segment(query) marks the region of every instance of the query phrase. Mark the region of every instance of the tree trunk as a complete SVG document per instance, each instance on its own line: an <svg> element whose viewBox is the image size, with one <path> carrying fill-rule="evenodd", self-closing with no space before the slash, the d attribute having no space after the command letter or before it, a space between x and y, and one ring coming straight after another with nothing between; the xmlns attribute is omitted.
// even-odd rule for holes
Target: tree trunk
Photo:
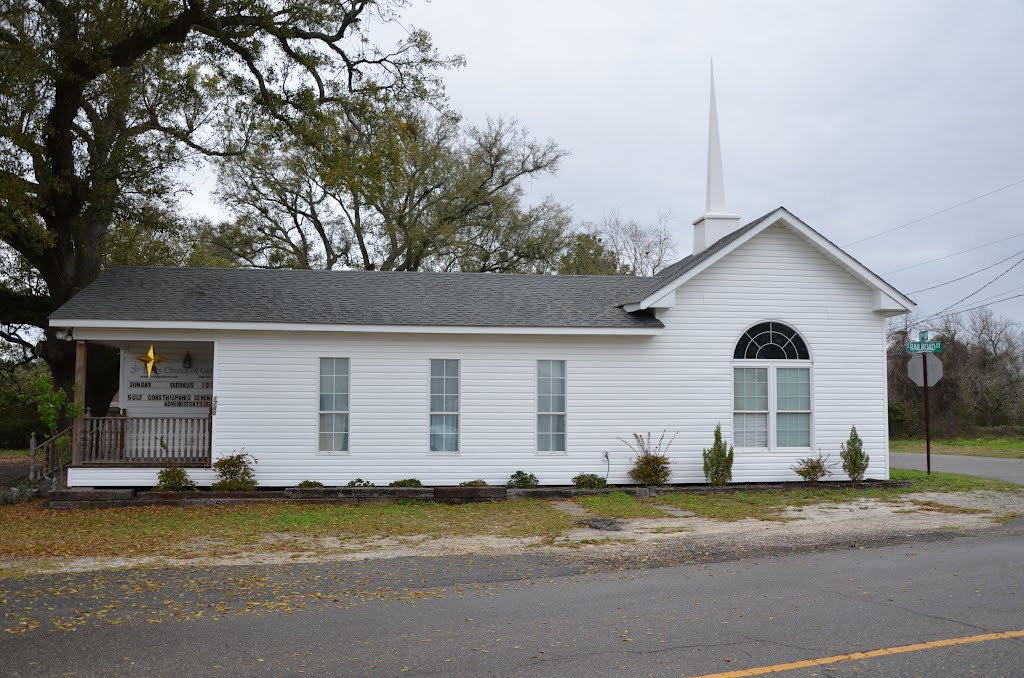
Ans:
<svg viewBox="0 0 1024 678"><path fill-rule="evenodd" d="M87 365L85 404L95 416L104 416L108 411L110 402L119 387L119 353L117 349L99 344L90 344ZM55 389L63 388L70 396L74 390L75 370L75 343L57 339L53 330L47 330L45 339L36 347L49 368ZM62 421L62 427L70 424L70 420Z"/></svg>

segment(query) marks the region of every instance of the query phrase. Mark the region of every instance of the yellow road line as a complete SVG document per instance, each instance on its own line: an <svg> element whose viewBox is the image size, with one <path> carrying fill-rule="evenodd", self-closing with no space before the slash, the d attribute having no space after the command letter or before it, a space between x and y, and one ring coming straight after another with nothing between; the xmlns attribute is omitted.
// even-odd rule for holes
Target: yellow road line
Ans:
<svg viewBox="0 0 1024 678"><path fill-rule="evenodd" d="M1024 629L1015 631L997 632L971 636L944 639L914 644L814 659L804 660L782 664L703 675L695 678L738 678L776 673L798 669L820 666L853 660L858 660L945 647L1013 638L1024 638Z"/></svg>

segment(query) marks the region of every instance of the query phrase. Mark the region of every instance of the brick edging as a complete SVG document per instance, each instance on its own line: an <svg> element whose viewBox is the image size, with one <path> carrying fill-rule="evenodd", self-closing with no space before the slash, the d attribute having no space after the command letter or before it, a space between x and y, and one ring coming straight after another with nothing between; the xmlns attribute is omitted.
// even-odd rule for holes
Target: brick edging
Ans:
<svg viewBox="0 0 1024 678"><path fill-rule="evenodd" d="M250 504L280 502L321 503L383 503L405 500L433 501L443 503L459 503L527 498L555 500L620 492L639 498L646 498L668 493L708 494L771 491L802 488L833 489L878 489L910 487L911 481L890 481L840 482L745 483L716 487L705 485L615 486L599 489L581 489L569 486L540 487L531 489L508 489L502 486L401 488L383 487L355 488L290 488L283 490L260 490L249 492L198 491L190 492L161 492L149 490L137 491L133 489L90 489L54 491L47 496L46 507L55 509L106 508L141 506L198 506Z"/></svg>

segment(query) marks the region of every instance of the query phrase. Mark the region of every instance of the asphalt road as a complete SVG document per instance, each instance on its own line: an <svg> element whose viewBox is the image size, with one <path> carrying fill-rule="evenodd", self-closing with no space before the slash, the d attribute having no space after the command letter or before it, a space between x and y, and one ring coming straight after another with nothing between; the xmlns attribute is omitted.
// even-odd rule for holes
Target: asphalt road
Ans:
<svg viewBox="0 0 1024 678"><path fill-rule="evenodd" d="M1024 460L931 454L932 470L964 474L997 479L1024 485ZM926 458L924 454L916 453L890 453L890 462L893 467L907 469L926 470Z"/></svg>
<svg viewBox="0 0 1024 678"><path fill-rule="evenodd" d="M899 545L646 569L610 564L594 569L577 556L418 558L343 564L130 571L0 580L0 621L16 632L0 633L0 669L5 675L144 676L352 675L515 676L694 676L1024 628L1024 523L1019 522L979 534ZM792 676L1024 676L1024 639L990 639L788 671Z"/></svg>

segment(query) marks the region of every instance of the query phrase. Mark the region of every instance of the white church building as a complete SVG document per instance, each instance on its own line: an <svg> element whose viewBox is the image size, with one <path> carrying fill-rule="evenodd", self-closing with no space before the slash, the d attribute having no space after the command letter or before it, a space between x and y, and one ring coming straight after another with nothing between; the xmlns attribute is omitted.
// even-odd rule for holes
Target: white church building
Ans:
<svg viewBox="0 0 1024 678"><path fill-rule="evenodd" d="M256 458L255 474L262 487L286 487L308 479L336 487L358 477L381 485L413 476L427 485L453 485L475 478L502 485L516 469L534 473L543 485L566 485L579 473L607 474L610 484L628 484L633 455L623 440L642 432L675 440L669 451L673 483L703 483L702 449L710 446L716 424L735 449L733 482L800 480L791 469L796 460L822 452L835 458L854 425L871 459L866 478L889 478L885 319L911 311L915 303L785 208L780 207L744 225L727 209L712 83L706 212L693 225L693 253L650 277L121 267L102 276L50 316L50 325L65 329L78 344L79 372L84 377L89 343L121 349L120 389L110 413L80 417L69 486L142 487L154 485L161 465L185 465L200 486L214 482L211 461L242 450Z"/></svg>

